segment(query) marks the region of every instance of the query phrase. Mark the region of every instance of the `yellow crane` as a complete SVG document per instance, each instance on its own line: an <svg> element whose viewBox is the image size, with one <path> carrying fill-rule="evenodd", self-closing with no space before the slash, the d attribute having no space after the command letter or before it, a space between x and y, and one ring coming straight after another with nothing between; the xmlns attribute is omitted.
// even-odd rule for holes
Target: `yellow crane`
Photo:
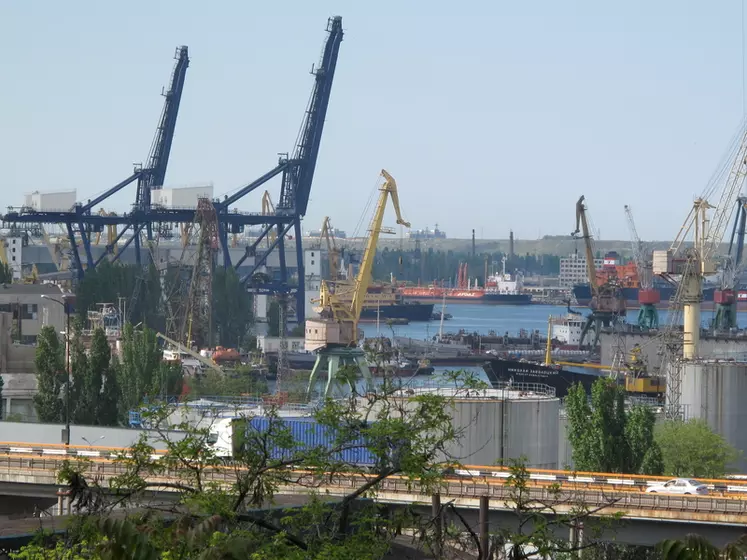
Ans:
<svg viewBox="0 0 747 560"><path fill-rule="evenodd" d="M317 351L318 357L310 377L309 390L312 389L315 379L324 363L328 364L328 377L325 395L329 392L332 381L336 378L341 364L357 365L364 377L370 380L370 374L363 352L357 345L359 338L358 325L361 313L371 280L374 259L380 234L396 234L395 230L382 225L388 199L390 198L396 214L397 224L409 228L410 224L403 219L401 213L396 181L387 171L382 169L381 176L385 179L379 188L380 192L376 208L370 223L367 243L354 284L351 299L343 299L336 295L325 280L321 281L320 296L320 319L307 320L305 327L305 347L307 351Z"/></svg>
<svg viewBox="0 0 747 560"><path fill-rule="evenodd" d="M332 281L336 281L339 279L340 267L340 254L337 248L334 235L334 230L331 225L330 218L325 216L320 233L320 239L324 239L326 242L328 257L329 269L329 276Z"/></svg>

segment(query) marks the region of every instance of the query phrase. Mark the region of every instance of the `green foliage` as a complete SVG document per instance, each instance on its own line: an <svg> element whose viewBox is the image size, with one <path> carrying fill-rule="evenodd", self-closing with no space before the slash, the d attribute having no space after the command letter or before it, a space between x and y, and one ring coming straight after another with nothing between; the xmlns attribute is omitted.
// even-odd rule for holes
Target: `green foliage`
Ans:
<svg viewBox="0 0 747 560"><path fill-rule="evenodd" d="M76 331L71 347L71 364L73 383L71 394L71 420L72 424L114 426L118 420L117 408L119 397L119 392L115 373L112 363L111 349L103 329L97 327L92 334L89 352L83 348L80 329Z"/></svg>
<svg viewBox="0 0 747 560"><path fill-rule="evenodd" d="M268 385L264 380L260 380L246 368L240 367L233 371L226 374L221 374L213 370L209 370L203 375L198 378L189 381L190 396L239 396L243 394L250 395L256 395L268 392Z"/></svg>
<svg viewBox="0 0 747 560"><path fill-rule="evenodd" d="M682 477L693 477L718 478L722 477L727 473L730 466L739 459L739 454L736 449L726 442L722 436L714 432L704 420L694 419L687 422L677 421L667 421L656 430L656 440L662 452L664 471L667 475Z"/></svg>
<svg viewBox="0 0 747 560"><path fill-rule="evenodd" d="M435 281L450 281L455 282L458 269L460 263L467 263L470 276L477 277L482 286L486 259L488 263L489 273L496 267L496 272L500 272L501 252L474 255L470 252L464 251L419 250L402 251L395 249L385 248L376 252L373 270L373 277L378 280L388 281L393 274L400 281L426 284ZM507 271L520 270L528 274L540 274L547 275L559 273L559 257L552 255L537 255L527 254L510 257L506 262ZM493 262L499 263L493 268Z"/></svg>
<svg viewBox="0 0 747 560"><path fill-rule="evenodd" d="M122 350L120 359L116 361L114 366L119 396L118 412L124 423L129 411L140 406L145 396L181 394L182 389L182 372L179 364L169 364L162 361L163 354L154 331L145 327L136 331L131 324L125 324L122 336Z"/></svg>
<svg viewBox="0 0 747 560"><path fill-rule="evenodd" d="M252 323L252 297L247 291L245 286L241 284L238 273L232 268L226 269L222 267L217 267L214 272L213 281L213 295L212 314L217 344L225 347L240 348L247 334Z"/></svg>
<svg viewBox="0 0 747 560"><path fill-rule="evenodd" d="M95 309L98 303L107 302L116 304L121 296L125 298L130 318L134 324L142 322L158 329L164 323L160 307L161 291L161 286L157 271L152 265L144 276L142 267L120 263L114 263L104 260L93 270L87 271L85 276L78 284L76 290L76 310L81 320L85 321L89 310ZM131 301L137 282L140 282L137 301Z"/></svg>
<svg viewBox="0 0 747 560"><path fill-rule="evenodd" d="M634 407L626 412L624 389L611 379L601 378L592 385L591 404L581 384L577 384L570 389L566 402L568 421L568 437L573 449L573 459L575 468L582 471L657 474L661 473L661 452L654 439L654 427L655 417L651 411L642 407Z"/></svg>
<svg viewBox="0 0 747 560"><path fill-rule="evenodd" d="M86 560L92 558L92 552L87 543L83 542L77 543L68 543L62 540L58 540L50 544L33 543L22 547L19 551L9 553L10 560Z"/></svg>
<svg viewBox="0 0 747 560"><path fill-rule="evenodd" d="M662 560L743 560L747 555L747 535L740 537L737 541L727 544L724 548L720 549L698 534L690 534L681 540L665 540L658 544L656 548Z"/></svg>
<svg viewBox="0 0 747 560"><path fill-rule="evenodd" d="M328 429L329 441L313 441L307 446L300 446L274 407L266 411L268 426L261 430L248 421L237 424L233 468L226 469L210 444L210 431L206 424L167 426L187 433L183 439L172 439L164 421L173 410L167 406L147 413L149 422L159 434L158 441L148 442L144 437L117 460L121 474L109 480L105 488L97 488L94 466L81 463L59 473L72 489L75 502L88 521L87 528L78 535L70 535L88 543L96 558L246 558L272 560L383 559L399 529L422 522L407 513L389 513L374 503L360 498L375 494L381 482L394 475L426 492L439 490L443 479L445 462L454 461L444 451L462 434L452 426L452 401L464 395L458 390L453 397L435 394L411 395L404 399L400 384L386 383L374 393L345 399L324 401L313 414L314 420ZM156 514L125 518L108 516L107 500L135 507L145 507L153 487L169 488L176 493L175 520L164 524ZM306 504L280 514L263 508L288 484L307 494ZM324 487L335 474L354 475L349 493L335 503L323 499ZM344 461L339 452L361 446L363 441L376 458L374 469ZM454 374L453 380L466 390L483 386L471 376ZM166 450L163 456L154 457L155 448Z"/></svg>
<svg viewBox="0 0 747 560"><path fill-rule="evenodd" d="M9 264L5 263L0 263L0 284L11 284L13 281L13 272Z"/></svg>
<svg viewBox="0 0 747 560"><path fill-rule="evenodd" d="M46 326L41 329L37 338L37 344L35 361L38 389L37 393L33 398L40 422L53 423L59 423L64 420L63 391L67 376L65 370L64 346L61 342L53 326Z"/></svg>

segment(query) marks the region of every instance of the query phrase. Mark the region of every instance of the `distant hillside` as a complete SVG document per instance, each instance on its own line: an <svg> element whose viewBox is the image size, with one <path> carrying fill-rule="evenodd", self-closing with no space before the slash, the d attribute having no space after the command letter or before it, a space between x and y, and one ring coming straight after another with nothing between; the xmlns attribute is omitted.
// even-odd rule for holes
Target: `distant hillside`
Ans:
<svg viewBox="0 0 747 560"><path fill-rule="evenodd" d="M577 240L567 236L547 236L541 239L531 240L514 240L514 249L516 254L545 254L561 256L566 256L577 250L581 253L584 249L582 240ZM471 239L435 239L420 242L421 251L430 248L436 250L471 251L472 243ZM615 251L624 256L630 256L632 252L630 241L610 240L594 241L595 251L603 253L610 251ZM489 240L476 239L475 244L476 253L509 252L509 239ZM379 249L387 247L391 249L402 248L406 250L414 249L416 244L413 240L388 237L379 241ZM359 250L363 248L365 240L360 238L354 239L338 240L338 245L348 248L355 248ZM671 246L671 241L652 242L648 245L656 250L666 250ZM723 251L727 251L728 247L724 244Z"/></svg>

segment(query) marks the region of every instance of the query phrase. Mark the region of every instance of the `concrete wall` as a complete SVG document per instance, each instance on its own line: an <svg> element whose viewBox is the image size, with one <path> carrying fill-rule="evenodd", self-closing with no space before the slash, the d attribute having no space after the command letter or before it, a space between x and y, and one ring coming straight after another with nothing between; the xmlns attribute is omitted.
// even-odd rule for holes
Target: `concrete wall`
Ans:
<svg viewBox="0 0 747 560"><path fill-rule="evenodd" d="M2 392L3 402L3 418L7 418L11 415L20 417L22 421L35 421L37 416L33 398L37 391L37 381L35 373L3 373L2 378L4 383Z"/></svg>
<svg viewBox="0 0 747 560"><path fill-rule="evenodd" d="M745 454L735 467L738 472L747 472L747 406L747 363L698 362L685 364L682 373L682 391L681 402L686 418L698 418L706 420L711 428L723 436L727 442Z"/></svg>
<svg viewBox="0 0 747 560"><path fill-rule="evenodd" d="M558 398L528 397L513 400L493 399L464 399L456 401L453 415L455 429L465 428L464 437L449 450L465 464L491 465L503 459L517 459L525 456L528 466L539 468L556 468L558 464L558 416L560 404Z"/></svg>

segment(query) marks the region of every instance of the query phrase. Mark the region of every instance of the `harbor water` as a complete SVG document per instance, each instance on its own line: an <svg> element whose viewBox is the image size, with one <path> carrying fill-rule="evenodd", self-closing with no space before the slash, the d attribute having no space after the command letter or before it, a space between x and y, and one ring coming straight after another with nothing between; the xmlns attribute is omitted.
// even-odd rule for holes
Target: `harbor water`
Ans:
<svg viewBox="0 0 747 560"><path fill-rule="evenodd" d="M508 334L515 337L521 329L528 331L538 330L542 336L546 335L549 315L562 316L567 315L567 308L563 306L537 305L519 306L484 305L477 304L457 304L446 306L445 313L453 315L451 319L443 321L443 333L455 333L460 330L470 333L487 334L492 330L498 335ZM406 325L388 325L383 320L378 324L370 323L360 325L366 337L385 336L407 337L420 340L431 339L439 333L440 320L433 320L428 322L412 322ZM715 317L715 311L703 311L702 322L704 328ZM747 328L747 312L738 312L738 323L740 328ZM632 323L636 321L638 309L628 310L627 322ZM665 326L667 319L667 311L659 310L660 325ZM590 311L585 308L573 308L585 317ZM436 304L435 311L441 311L441 306Z"/></svg>

